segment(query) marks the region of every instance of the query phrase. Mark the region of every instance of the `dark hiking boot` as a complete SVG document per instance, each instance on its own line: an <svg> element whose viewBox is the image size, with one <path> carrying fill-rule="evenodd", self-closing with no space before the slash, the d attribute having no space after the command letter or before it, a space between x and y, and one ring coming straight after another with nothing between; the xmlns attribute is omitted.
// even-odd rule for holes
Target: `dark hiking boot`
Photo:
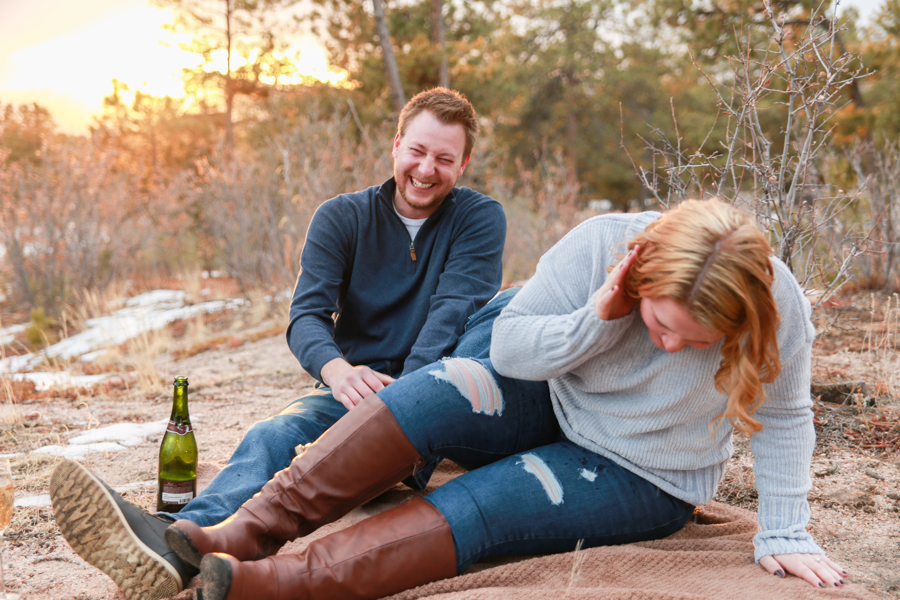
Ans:
<svg viewBox="0 0 900 600"><path fill-rule="evenodd" d="M53 472L50 483L50 493L55 518L63 536L75 552L86 561L108 575L128 600L157 600L173 596L182 590L197 572L193 567L181 561L165 542L164 533L170 522L150 514L129 503L81 464L64 459Z"/></svg>

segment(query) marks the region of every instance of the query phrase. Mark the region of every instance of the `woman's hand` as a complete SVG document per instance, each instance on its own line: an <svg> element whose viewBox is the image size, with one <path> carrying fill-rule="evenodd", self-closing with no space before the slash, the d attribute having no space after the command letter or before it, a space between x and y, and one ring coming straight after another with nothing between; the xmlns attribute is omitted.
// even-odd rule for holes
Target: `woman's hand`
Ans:
<svg viewBox="0 0 900 600"><path fill-rule="evenodd" d="M815 586L825 588L844 586L844 579L848 574L844 569L822 554L810 554L795 553L765 556L760 559L759 564L769 572L780 577L784 577L785 571L805 580Z"/></svg>
<svg viewBox="0 0 900 600"><path fill-rule="evenodd" d="M598 291L595 298L595 312L600 319L608 321L618 319L628 315L634 307L634 300L623 291L625 278L639 251L640 247L636 244L628 254L608 275L606 280Z"/></svg>

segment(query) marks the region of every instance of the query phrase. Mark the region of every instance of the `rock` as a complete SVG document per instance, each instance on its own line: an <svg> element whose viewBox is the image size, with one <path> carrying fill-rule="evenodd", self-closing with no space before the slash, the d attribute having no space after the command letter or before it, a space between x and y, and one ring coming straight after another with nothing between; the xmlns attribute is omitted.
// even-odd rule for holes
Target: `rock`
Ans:
<svg viewBox="0 0 900 600"><path fill-rule="evenodd" d="M868 397L867 385L865 381L854 381L853 380L836 382L813 381L811 385L811 395L823 402L827 402L837 404L852 404L855 395L859 395L864 398Z"/></svg>

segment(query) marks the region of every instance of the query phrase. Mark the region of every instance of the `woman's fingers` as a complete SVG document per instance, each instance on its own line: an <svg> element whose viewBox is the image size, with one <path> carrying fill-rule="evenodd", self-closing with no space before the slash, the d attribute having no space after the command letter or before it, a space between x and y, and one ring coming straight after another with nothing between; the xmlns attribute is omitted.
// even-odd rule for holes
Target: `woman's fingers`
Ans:
<svg viewBox="0 0 900 600"><path fill-rule="evenodd" d="M640 246L635 245L629 252L623 260L619 262L611 275L615 280L614 285L621 287L629 270L637 256Z"/></svg>
<svg viewBox="0 0 900 600"><path fill-rule="evenodd" d="M771 574L781 577L785 577L785 571L778 562L771 556L764 556L759 561L759 565L769 572Z"/></svg>
<svg viewBox="0 0 900 600"><path fill-rule="evenodd" d="M782 555L766 556L760 559L759 564L771 574L782 577L788 572L806 581L812 585L820 588L841 587L845 582L843 577L847 576L847 572L841 567L824 555L795 553Z"/></svg>
<svg viewBox="0 0 900 600"><path fill-rule="evenodd" d="M636 245L631 250L612 270L604 283L598 291L595 301L595 311L598 317L603 320L614 320L625 316L631 312L634 304L633 299L624 293L623 289L626 276L636 257L640 247Z"/></svg>

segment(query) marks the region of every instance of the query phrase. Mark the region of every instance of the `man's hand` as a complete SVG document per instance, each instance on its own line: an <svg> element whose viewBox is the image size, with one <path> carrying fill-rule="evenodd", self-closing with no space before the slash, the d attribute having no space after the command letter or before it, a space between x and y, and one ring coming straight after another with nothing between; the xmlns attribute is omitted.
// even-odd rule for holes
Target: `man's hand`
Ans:
<svg viewBox="0 0 900 600"><path fill-rule="evenodd" d="M780 577L784 577L785 572L790 573L817 587L825 588L842 587L845 582L843 578L848 575L844 569L824 555L794 553L790 554L763 556L759 561L759 565L769 572Z"/></svg>
<svg viewBox="0 0 900 600"><path fill-rule="evenodd" d="M597 293L595 299L595 312L600 319L607 321L618 319L628 315L633 310L634 300L623 291L625 279L629 270L638 254L640 247L636 244L626 257L608 274L607 278Z"/></svg>
<svg viewBox="0 0 900 600"><path fill-rule="evenodd" d="M324 384L330 388L335 398L350 410L362 401L368 395L376 393L395 380L391 377L373 370L365 366L353 366L342 358L335 358L324 365L321 370L321 376Z"/></svg>

